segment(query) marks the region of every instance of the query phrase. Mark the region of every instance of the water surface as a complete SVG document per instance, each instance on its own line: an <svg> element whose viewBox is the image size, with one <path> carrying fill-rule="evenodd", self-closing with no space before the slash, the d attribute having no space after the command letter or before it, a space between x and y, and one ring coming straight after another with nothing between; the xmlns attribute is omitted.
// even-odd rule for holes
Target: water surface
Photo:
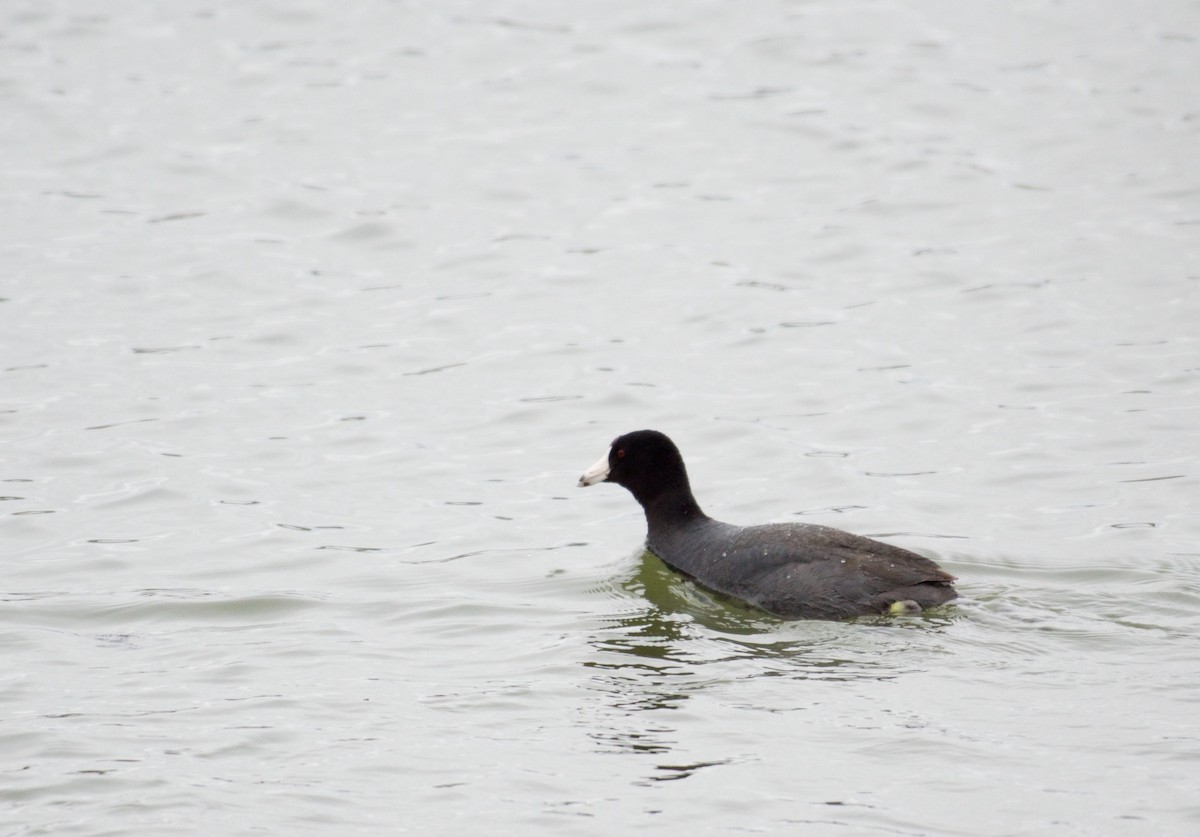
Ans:
<svg viewBox="0 0 1200 837"><path fill-rule="evenodd" d="M632 831L949 835L1193 833L1200 824L1196 646L1200 607L1198 286L1199 278L1200 11L1194 3L1029 2L983 9L945 2L557 3L310 3L287 5L12 3L3 11L2 264L0 640L8 652L0 684L0 834L609 834ZM641 511L621 488L573 486L616 434L641 427L664 429L681 445L704 509L734 523L799 520L839 526L927 553L960 577L962 601L923 617L792 624L715 600L643 553Z"/></svg>

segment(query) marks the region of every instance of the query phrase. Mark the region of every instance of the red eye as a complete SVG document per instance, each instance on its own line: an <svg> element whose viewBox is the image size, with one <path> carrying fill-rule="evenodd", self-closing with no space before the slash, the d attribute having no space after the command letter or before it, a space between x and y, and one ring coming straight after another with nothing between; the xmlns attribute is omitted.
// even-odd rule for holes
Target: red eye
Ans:
<svg viewBox="0 0 1200 837"><path fill-rule="evenodd" d="M616 453L617 458L622 458L626 455L624 449L618 449Z"/></svg>

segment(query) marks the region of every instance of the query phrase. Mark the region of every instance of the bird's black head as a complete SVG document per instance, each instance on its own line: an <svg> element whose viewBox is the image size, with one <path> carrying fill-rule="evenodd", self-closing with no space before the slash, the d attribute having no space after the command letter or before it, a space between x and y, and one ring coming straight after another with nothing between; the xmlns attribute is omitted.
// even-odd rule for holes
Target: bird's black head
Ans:
<svg viewBox="0 0 1200 837"><path fill-rule="evenodd" d="M625 486L647 511L658 500L670 498L694 505L685 466L679 450L669 437L660 432L652 430L640 430L625 434L614 439L606 456L586 471L580 479L579 486L586 486L606 481Z"/></svg>

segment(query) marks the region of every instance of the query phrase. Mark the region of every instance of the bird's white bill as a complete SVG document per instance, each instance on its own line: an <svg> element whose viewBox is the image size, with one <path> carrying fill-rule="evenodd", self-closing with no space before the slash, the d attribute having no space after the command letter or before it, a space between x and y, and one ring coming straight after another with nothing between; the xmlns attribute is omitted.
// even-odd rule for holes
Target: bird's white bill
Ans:
<svg viewBox="0 0 1200 837"><path fill-rule="evenodd" d="M579 480L578 486L583 487L590 486L606 480L610 472L609 465L609 457L607 453L603 457L592 466L585 471Z"/></svg>

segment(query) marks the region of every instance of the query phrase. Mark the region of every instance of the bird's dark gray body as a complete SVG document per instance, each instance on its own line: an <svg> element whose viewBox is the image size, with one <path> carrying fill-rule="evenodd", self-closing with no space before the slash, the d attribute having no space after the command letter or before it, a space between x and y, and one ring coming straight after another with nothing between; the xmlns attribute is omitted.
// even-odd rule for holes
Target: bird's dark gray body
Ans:
<svg viewBox="0 0 1200 837"><path fill-rule="evenodd" d="M895 602L913 601L922 609L946 603L956 597L951 577L929 559L902 548L827 526L795 523L783 523L741 527L704 517L674 528L650 529L646 546L672 569L719 593L734 597L781 617L803 619L833 619L887 611Z"/></svg>

